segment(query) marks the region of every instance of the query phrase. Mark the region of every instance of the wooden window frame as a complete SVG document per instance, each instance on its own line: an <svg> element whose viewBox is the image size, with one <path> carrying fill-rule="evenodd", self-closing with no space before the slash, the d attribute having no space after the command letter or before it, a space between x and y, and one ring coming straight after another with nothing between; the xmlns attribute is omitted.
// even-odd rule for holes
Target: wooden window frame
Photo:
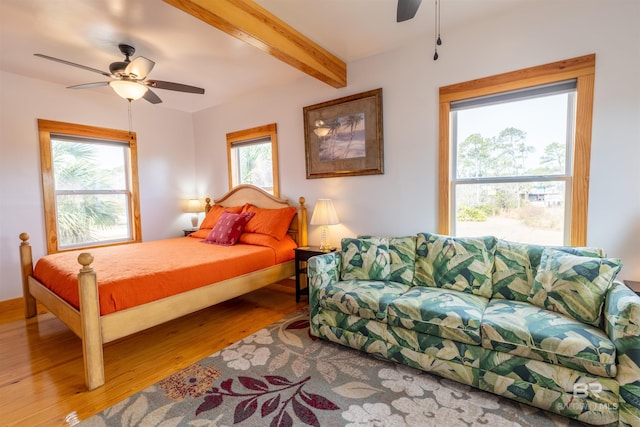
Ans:
<svg viewBox="0 0 640 427"><path fill-rule="evenodd" d="M570 246L585 246L587 241L587 225L593 104L596 54L583 56L452 85L441 87L439 93L439 199L438 233L447 235L451 233L452 213L453 208L451 175L452 163L450 132L450 121L451 103L456 101L490 95L573 79L577 79L576 100L576 112L575 135L570 197L571 209Z"/></svg>
<svg viewBox="0 0 640 427"><path fill-rule="evenodd" d="M135 132L46 120L38 119L41 164L47 250L49 254L80 249L142 242L137 159L137 138ZM128 144L130 153L130 189L131 193L129 210L130 214L131 239L124 242L119 242L60 249L58 245L57 219L56 213L53 163L51 145L51 134L116 141Z"/></svg>
<svg viewBox="0 0 640 427"><path fill-rule="evenodd" d="M279 179L278 156L277 131L277 124L273 123L244 130L237 131L226 134L227 143L228 175L229 189L233 189L232 154L233 144L248 141L269 137L271 142L273 193L274 197L279 197Z"/></svg>

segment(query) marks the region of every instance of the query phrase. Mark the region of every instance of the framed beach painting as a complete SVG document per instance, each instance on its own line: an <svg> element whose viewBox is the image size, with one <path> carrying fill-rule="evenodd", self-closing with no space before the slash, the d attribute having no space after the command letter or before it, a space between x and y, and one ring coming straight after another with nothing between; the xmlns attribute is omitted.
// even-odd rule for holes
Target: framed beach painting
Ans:
<svg viewBox="0 0 640 427"><path fill-rule="evenodd" d="M345 176L383 174L383 133L382 110L382 88L369 91L309 106L303 108L305 133L306 179Z"/></svg>

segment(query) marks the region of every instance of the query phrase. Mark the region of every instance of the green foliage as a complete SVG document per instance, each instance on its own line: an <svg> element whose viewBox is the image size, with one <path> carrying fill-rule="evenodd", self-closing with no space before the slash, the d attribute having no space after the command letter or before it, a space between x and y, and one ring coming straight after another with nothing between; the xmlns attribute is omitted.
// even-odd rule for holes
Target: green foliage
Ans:
<svg viewBox="0 0 640 427"><path fill-rule="evenodd" d="M238 153L241 184L251 184L263 188L270 188L273 186L272 171L272 163L271 142L267 143L257 144L238 147Z"/></svg>
<svg viewBox="0 0 640 427"><path fill-rule="evenodd" d="M500 175L519 175L525 172L526 157L535 151L535 147L526 144L526 132L516 128L510 127L502 130L499 134L495 141L499 155L496 159Z"/></svg>
<svg viewBox="0 0 640 427"><path fill-rule="evenodd" d="M566 150L566 145L558 142L552 142L544 148L544 153L541 159L541 163L547 167L550 173L563 173L565 168Z"/></svg>
<svg viewBox="0 0 640 427"><path fill-rule="evenodd" d="M118 195L74 194L56 194L56 200L58 239L61 246L66 246L101 240L96 231L105 230L118 224L123 213L122 203L117 202ZM112 173L98 166L99 159L94 145L63 141L52 141L52 153L56 191L63 190L85 190L113 188L113 175L121 176L121 173Z"/></svg>
<svg viewBox="0 0 640 427"><path fill-rule="evenodd" d="M486 210L481 207L476 207L464 206L457 209L457 220L460 221L483 222L487 220L487 214Z"/></svg>
<svg viewBox="0 0 640 427"><path fill-rule="evenodd" d="M464 178L478 178L492 174L494 158L493 148L491 139L485 139L479 134L475 132L458 145L458 176Z"/></svg>

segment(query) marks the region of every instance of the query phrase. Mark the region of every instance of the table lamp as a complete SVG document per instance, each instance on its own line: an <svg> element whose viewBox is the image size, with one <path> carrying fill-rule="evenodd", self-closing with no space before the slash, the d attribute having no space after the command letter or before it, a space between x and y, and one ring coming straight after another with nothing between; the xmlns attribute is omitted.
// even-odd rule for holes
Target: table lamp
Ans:
<svg viewBox="0 0 640 427"><path fill-rule="evenodd" d="M328 225L334 225L339 224L339 220L332 202L331 199L318 199L315 205L310 224L313 225L317 225L321 226L320 233L320 250L328 252L334 249L330 243Z"/></svg>
<svg viewBox="0 0 640 427"><path fill-rule="evenodd" d="M196 199L190 199L186 206L185 213L194 213L191 219L193 228L197 228L198 224L198 213L202 212L203 208L200 200Z"/></svg>

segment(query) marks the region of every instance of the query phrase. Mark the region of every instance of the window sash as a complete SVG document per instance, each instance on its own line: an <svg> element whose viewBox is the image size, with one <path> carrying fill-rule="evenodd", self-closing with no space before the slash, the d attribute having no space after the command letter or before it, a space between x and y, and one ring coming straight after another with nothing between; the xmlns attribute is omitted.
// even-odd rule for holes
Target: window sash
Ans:
<svg viewBox="0 0 640 427"><path fill-rule="evenodd" d="M452 160L451 168L452 200L452 223L451 234L458 235L458 215L459 209L465 206L464 204L459 206L458 191L459 186L475 185L508 184L518 184L525 187L529 184L545 182L564 182L562 196L563 214L562 241L557 241L554 235L552 245L568 244L568 234L566 230L570 230L571 218L570 192L571 188L571 167L574 142L575 106L576 79L565 82L539 86L466 100L462 100L451 104L451 138ZM535 175L519 175L515 174L497 175L489 175L480 177L464 178L458 178L459 165L458 150L460 142L458 136L458 112L497 105L508 105L516 102L540 99L545 97L566 94L566 132L564 136L564 170L555 174ZM496 200L483 199L493 205ZM505 236L513 235L507 230L503 231ZM540 238L537 234L531 238ZM530 202L527 198L526 203ZM520 197L519 193L516 197Z"/></svg>
<svg viewBox="0 0 640 427"><path fill-rule="evenodd" d="M233 177L232 182L233 186L244 184L252 184L252 182L245 182L242 178L247 171L243 166L241 152L246 148L258 146L267 146L271 151L272 147L271 138L262 138L255 140L246 142L232 144L232 162L233 166L232 171ZM271 187L262 188L271 193L273 189L273 177L271 177ZM270 160L272 163L272 153L269 153Z"/></svg>
<svg viewBox="0 0 640 427"><path fill-rule="evenodd" d="M40 148L45 218L45 225L48 253L54 253L66 250L88 247L105 246L115 244L141 242L141 232L138 179L137 174L137 147L136 134L132 132L38 119ZM52 144L54 140L90 144L103 144L107 146L123 147L123 171L125 188L95 189L86 188L56 189L53 162ZM124 204L120 203L122 215L126 220L126 237L114 239L106 238L96 242L67 245L61 244L58 226L58 201L61 196L93 196L124 195Z"/></svg>
<svg viewBox="0 0 640 427"><path fill-rule="evenodd" d="M566 122L564 172L555 174L531 175L537 179L549 180L564 176L570 178L572 169L575 137L576 107L575 109L577 79L555 84L536 86L525 89L454 102L451 103L450 119L451 127L451 181L455 183L478 181L487 181L493 179L522 179L526 180L530 178L525 175L494 175L485 177L469 178L458 178L458 112L468 109L534 99L552 95L567 94L567 111Z"/></svg>
<svg viewBox="0 0 640 427"><path fill-rule="evenodd" d="M132 228L129 220L127 220L123 227L112 227L108 230L92 229L86 231L91 235L104 236L105 233L110 235L110 237L100 237L96 239L90 239L86 238L70 243L65 240L65 236L61 235L58 236L58 245L61 250L68 250L87 247L101 246L113 244L117 244L130 241L132 238ZM120 195L124 196L123 201L123 208L124 212L121 216L125 218L130 218L131 195L127 192L111 192L107 193L103 192L99 194L82 192L74 192L72 193L56 195L56 212L57 220L60 221L60 211L59 213L60 198L67 196L73 196L116 195Z"/></svg>
<svg viewBox="0 0 640 427"><path fill-rule="evenodd" d="M577 96L575 102L575 112L576 122L573 155L571 186L568 203L572 214L566 216L572 221L567 229L570 237L568 243L574 246L587 245L587 226L592 116L595 75L595 53L579 57L565 60L442 87L439 90L439 169L438 232L442 234L451 234L452 228L453 209L451 172L452 162L450 113L452 103L466 99L475 98L508 91L522 89L536 85L541 85L576 79Z"/></svg>
<svg viewBox="0 0 640 427"><path fill-rule="evenodd" d="M279 196L279 183L278 160L277 137L277 127L275 123L270 124L244 130L229 133L226 135L227 141L228 172L229 186L230 189L237 185L241 184L241 170L239 151L247 147L264 144L269 144L271 149L271 172L272 188L262 188L277 197Z"/></svg>

